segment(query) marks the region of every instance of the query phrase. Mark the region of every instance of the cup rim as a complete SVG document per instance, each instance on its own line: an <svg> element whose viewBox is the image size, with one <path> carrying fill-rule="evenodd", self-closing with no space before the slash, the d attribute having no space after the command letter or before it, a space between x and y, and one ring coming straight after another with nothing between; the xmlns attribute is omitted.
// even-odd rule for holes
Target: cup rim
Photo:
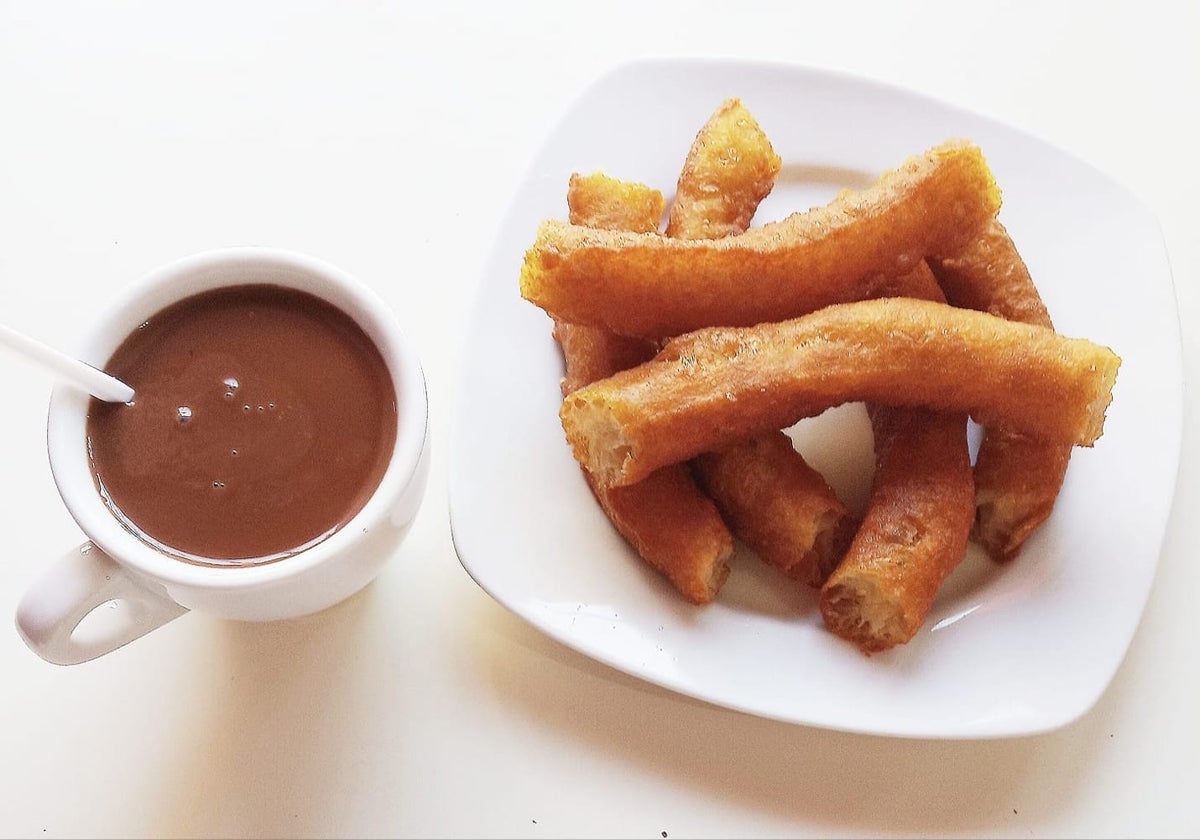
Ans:
<svg viewBox="0 0 1200 840"><path fill-rule="evenodd" d="M122 340L144 320L173 302L203 291L257 281L244 275L254 270L275 272L269 282L305 290L329 301L355 320L377 346L389 369L397 399L397 435L387 469L366 504L338 530L316 544L282 560L255 565L211 566L188 563L159 551L129 531L105 505L95 485L86 450L86 415L90 396L72 385L60 384L51 393L47 422L47 446L53 479L68 511L88 538L120 564L162 584L189 586L210 590L239 589L268 585L300 575L336 556L365 533L383 524L415 479L428 434L428 389L418 355L391 308L377 293L350 274L318 258L285 249L251 246L210 250L187 256L156 268L121 290L81 337L75 350L84 361L102 367Z"/></svg>

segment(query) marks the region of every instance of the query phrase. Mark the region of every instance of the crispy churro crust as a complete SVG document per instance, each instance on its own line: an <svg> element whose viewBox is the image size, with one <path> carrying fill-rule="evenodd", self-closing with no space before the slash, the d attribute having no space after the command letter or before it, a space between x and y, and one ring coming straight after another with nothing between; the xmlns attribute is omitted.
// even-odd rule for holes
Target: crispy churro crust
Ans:
<svg viewBox="0 0 1200 840"><path fill-rule="evenodd" d="M747 229L760 203L771 190L783 162L749 110L736 97L722 103L701 129L687 155L679 179L666 230L666 236L681 239L715 239L742 233Z"/></svg>
<svg viewBox="0 0 1200 840"><path fill-rule="evenodd" d="M620 333L658 337L712 325L749 325L794 317L833 303L862 299L864 278L899 275L912 270L921 258L959 253L1000 207L1000 192L978 146L965 141L950 141L907 161L862 192L845 192L829 204L719 240L680 240L657 235L595 230L551 220L543 223L523 263L520 282L522 296L556 316L572 322L599 325Z"/></svg>
<svg viewBox="0 0 1200 840"><path fill-rule="evenodd" d="M598 172L587 175L573 174L569 180L567 199L569 218L573 224L604 229L641 231L656 230L664 212L665 200L661 192L644 184L622 181ZM561 386L564 396L574 390L650 359L659 347L655 341L619 335L605 329L571 323L555 318L553 334L563 352L565 371Z"/></svg>
<svg viewBox="0 0 1200 840"><path fill-rule="evenodd" d="M818 603L827 628L869 654L908 642L924 622L941 583L963 559L974 515L974 496L964 414L907 408L871 407L877 464L870 501L862 523L844 558L822 587Z"/></svg>
<svg viewBox="0 0 1200 840"><path fill-rule="evenodd" d="M560 321L554 321L553 336L559 344L564 358L564 375L560 383L563 396L595 381L609 376L618 371L628 369L651 359L658 350L658 343L650 340L616 334L602 328L571 324Z"/></svg>
<svg viewBox="0 0 1200 840"><path fill-rule="evenodd" d="M733 552L732 536L712 501L700 491L686 464L672 464L655 471L638 483L620 487L601 487L588 475L589 483L597 500L618 531L650 566L666 577L683 596L693 603L703 605L713 601L730 573L728 562Z"/></svg>
<svg viewBox="0 0 1200 840"><path fill-rule="evenodd" d="M779 431L759 435L715 453L705 453L692 461L702 485L715 502L732 531L769 565L810 586L819 586L834 566L849 537L847 511L821 474L804 461L786 433Z"/></svg>
<svg viewBox="0 0 1200 840"><path fill-rule="evenodd" d="M1112 351L1082 339L1065 338L1046 328L1022 324L942 304L901 297L835 305L801 318L749 328L712 328L673 338L653 360L575 391L565 399L559 414L577 459L605 484L633 483L659 467L727 446L753 435L784 428L841 403L860 400L891 405L923 406L971 413L981 424L998 423L1039 439L1089 446L1100 434L1120 360Z"/></svg>
<svg viewBox="0 0 1200 840"><path fill-rule="evenodd" d="M986 427L975 464L976 508L975 538L994 560L1003 562L1017 557L1026 540L1050 517L1065 478L1071 454L1071 447L1063 444L1035 440L999 425Z"/></svg>
<svg viewBox="0 0 1200 840"><path fill-rule="evenodd" d="M620 180L599 172L586 175L575 173L569 179L567 198L570 222L587 228L638 233L658 232L665 206L665 199L660 191L640 183Z"/></svg>
<svg viewBox="0 0 1200 840"><path fill-rule="evenodd" d="M1033 282L1026 265L1001 221L993 218L987 222L972 241L957 255L931 260L931 266L950 304L988 313L1009 320L1053 328L1049 313Z"/></svg>
<svg viewBox="0 0 1200 840"><path fill-rule="evenodd" d="M1029 536L1050 516L1065 477L1072 449L1067 445L1034 440L998 425L986 427L975 464L976 508L975 538L995 560L1006 561L1016 556ZM986 312L1011 320L1053 328L1051 318L1025 264L1003 224L993 219L964 251L955 257L933 261L932 267L949 301L955 305Z"/></svg>
<svg viewBox="0 0 1200 840"><path fill-rule="evenodd" d="M870 405L868 409L874 435L876 471L864 515L847 551L822 590L819 604L828 629L870 653L908 642L924 622L941 582L963 559L974 513L975 499L964 414L919 408ZM917 270L879 288L877 294L944 302L945 297L930 267L923 261Z"/></svg>
<svg viewBox="0 0 1200 840"><path fill-rule="evenodd" d="M694 459L692 467L733 533L767 563L790 576L815 586L820 584L844 548L846 509L821 475L811 468L782 431L775 431ZM736 98L722 103L698 133L685 159L670 212L667 235L684 239L717 238L746 231L758 207L772 187L782 162L749 110Z"/></svg>
<svg viewBox="0 0 1200 840"><path fill-rule="evenodd" d="M733 539L712 501L699 490L686 464L672 464L658 470L640 482L624 487L602 487L585 468L583 472L596 499L616 529L649 565L665 576L685 598L697 604L711 603L729 574L728 561L733 552ZM633 229L657 229L665 205L661 193L646 186L595 174L571 177L568 193L568 207L572 223ZM554 335L564 354L565 372L561 386L564 395L578 388L653 357L657 343L618 335L602 328L570 324L555 320Z"/></svg>

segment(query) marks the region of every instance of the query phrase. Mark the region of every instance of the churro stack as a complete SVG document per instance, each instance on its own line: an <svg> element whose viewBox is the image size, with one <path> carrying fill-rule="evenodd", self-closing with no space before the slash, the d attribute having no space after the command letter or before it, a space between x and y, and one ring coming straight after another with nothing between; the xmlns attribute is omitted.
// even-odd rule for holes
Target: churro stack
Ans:
<svg viewBox="0 0 1200 840"><path fill-rule="evenodd" d="M825 626L869 654L908 642L922 626L939 587L962 559L972 535L996 560L1010 560L1053 509L1073 445L1091 445L1101 434L1120 359L1106 347L1057 334L1012 240L999 222L1000 191L979 147L953 139L907 160L860 192L845 191L829 204L753 228L752 217L780 171L781 161L754 117L739 100L728 100L704 124L686 156L664 231L659 229L666 203L658 190L598 174L572 177L568 191L569 220L543 222L521 268L521 294L551 314L565 363L561 417L568 442L598 502L635 551L697 605L715 600L726 577L735 536L788 579L817 587ZM821 475L803 460L784 430L837 404L866 402L876 440L876 475L863 519L855 522ZM968 416L986 429L974 466L966 445Z"/></svg>

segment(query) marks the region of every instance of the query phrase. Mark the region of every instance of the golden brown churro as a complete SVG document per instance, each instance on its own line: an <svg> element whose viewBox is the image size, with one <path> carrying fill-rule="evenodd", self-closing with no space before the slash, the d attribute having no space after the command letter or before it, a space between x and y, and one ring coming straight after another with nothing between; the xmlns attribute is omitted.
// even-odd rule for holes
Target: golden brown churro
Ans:
<svg viewBox="0 0 1200 840"><path fill-rule="evenodd" d="M950 304L991 314L1008 320L1048 327L1053 327L1048 311L1007 231L998 219L990 219L966 248L954 256L931 260L931 266Z"/></svg>
<svg viewBox="0 0 1200 840"><path fill-rule="evenodd" d="M604 329L555 321L552 335L558 342L563 353L565 368L561 386L564 395L585 385L646 361L655 356L659 343L645 339L618 335Z"/></svg>
<svg viewBox="0 0 1200 840"><path fill-rule="evenodd" d="M741 233L748 229L759 204L771 191L782 162L750 111L736 98L723 102L698 133L687 155L679 178L666 229L666 236L687 240L720 238Z"/></svg>
<svg viewBox="0 0 1200 840"><path fill-rule="evenodd" d="M715 453L702 454L693 461L703 485L715 502L732 531L769 565L810 586L819 586L835 565L849 537L848 513L822 476L802 459L788 435L780 431L759 435Z"/></svg>
<svg viewBox="0 0 1200 840"><path fill-rule="evenodd" d="M824 579L844 544L841 538L847 511L822 476L806 463L785 432L774 430L718 452L701 455L692 462L694 470L731 530L763 560L784 573L816 587ZM738 99L724 101L699 131L687 155L678 182L666 235L684 239L715 238L740 233L748 228L760 202L769 193L782 162L752 115Z"/></svg>
<svg viewBox="0 0 1200 840"><path fill-rule="evenodd" d="M643 184L621 181L600 173L570 176L567 194L569 217L574 224L612 229L642 231L657 230L666 203L660 191ZM554 335L562 348L566 367L562 388L564 394L647 360L655 354L658 342L618 335L604 329L573 324L555 318Z"/></svg>
<svg viewBox="0 0 1200 840"><path fill-rule="evenodd" d="M822 589L819 603L827 628L869 653L908 642L923 623L943 580L964 558L976 499L966 437L966 414L917 408L870 405L868 409L874 436L876 470L862 522L839 564ZM932 271L923 260L918 269L892 282L883 282L876 293L881 296L902 296L942 302L946 299Z"/></svg>
<svg viewBox="0 0 1200 840"><path fill-rule="evenodd" d="M1050 330L927 301L892 298L831 306L801 318L749 328L712 328L673 338L653 360L573 392L563 401L560 416L577 459L605 484L631 484L661 466L724 447L764 431L780 429L842 403L857 400L970 412L981 424L1000 423L1039 439L1090 445L1100 434L1120 359L1113 352L1088 341L1063 337Z"/></svg>
<svg viewBox="0 0 1200 840"><path fill-rule="evenodd" d="M1000 207L1000 192L977 145L953 140L912 158L860 193L845 192L830 204L718 240L681 240L656 235L594 230L551 220L543 223L521 269L521 295L555 316L572 322L599 325L620 333L658 337L712 325L748 325L794 317L830 304L863 298L864 278L899 275L912 270L921 258L960 252Z"/></svg>
<svg viewBox="0 0 1200 840"><path fill-rule="evenodd" d="M570 223L590 228L638 233L657 233L665 207L665 199L660 191L639 183L625 181L597 172L587 175L573 174L569 180L567 196Z"/></svg>
<svg viewBox="0 0 1200 840"><path fill-rule="evenodd" d="M589 477L589 484L602 508L620 533L649 565L667 578L681 594L693 603L700 605L711 603L730 573L728 562L733 552L732 536L711 500L700 491L685 464L672 464L657 470L638 483L624 487L601 487Z"/></svg>
<svg viewBox="0 0 1200 840"><path fill-rule="evenodd" d="M974 496L964 414L911 408L897 409L876 405L871 407L877 465L869 503L861 525L844 558L822 587L819 604L827 628L869 653L884 650L909 641L924 622L942 581L963 559L974 514Z"/></svg>
<svg viewBox="0 0 1200 840"><path fill-rule="evenodd" d="M710 603L729 573L728 560L733 550L732 538L711 500L698 489L686 465L673 464L656 471L639 483L624 487L603 487L584 469L584 473L597 500L618 531L648 564L664 575L689 600L698 604ZM599 175L572 176L568 192L568 207L573 224L620 226L630 229L655 229L662 216L665 201L657 190ZM564 394L650 358L657 347L653 342L616 335L601 328L555 322L554 335L561 345L566 369L561 388Z"/></svg>
<svg viewBox="0 0 1200 840"><path fill-rule="evenodd" d="M994 560L1005 561L1014 558L1030 535L1049 517L1061 488L1071 454L1071 446L1033 440L999 425L987 426L975 463L976 507L975 537ZM993 219L964 251L955 257L934 261L933 268L951 304L990 313L1011 320L1052 328L1051 318L1025 264L1003 224Z"/></svg>

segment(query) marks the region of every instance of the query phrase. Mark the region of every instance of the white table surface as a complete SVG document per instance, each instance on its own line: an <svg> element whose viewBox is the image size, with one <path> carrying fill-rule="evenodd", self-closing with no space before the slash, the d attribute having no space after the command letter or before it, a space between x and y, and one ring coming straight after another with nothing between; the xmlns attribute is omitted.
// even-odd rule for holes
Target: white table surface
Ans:
<svg viewBox="0 0 1200 840"><path fill-rule="evenodd" d="M1077 154L1128 186L1159 216L1172 261L1183 332L1184 374L1194 379L1200 311L1197 179L1200 5L1188 3L630 3L521 3L243 2L70 4L0 1L0 320L64 346L117 288L169 259L208 248L253 243L305 251L340 265L377 288L410 325L428 373L435 450L429 492L413 532L378 580L359 596L318 616L274 624L235 624L193 614L99 661L65 669L41 662L10 629L0 635L0 835L17 837L508 836L1194 836L1200 833L1200 659L1194 643L1200 574L1189 516L1200 494L1200 440L1185 430L1176 499L1154 588L1128 656L1100 702L1078 722L1046 735L995 741L916 741L843 734L758 719L671 694L597 664L540 635L492 601L461 569L452 547L447 513L446 468L464 315L500 218L548 129L585 85L622 62L654 56L749 58L830 68L891 82L1010 123ZM5 388L0 526L10 546L0 570L0 613L10 614L41 566L82 540L52 487L43 444L48 378L19 359L0 352ZM1197 410L1195 390L1185 395L1185 429Z"/></svg>

